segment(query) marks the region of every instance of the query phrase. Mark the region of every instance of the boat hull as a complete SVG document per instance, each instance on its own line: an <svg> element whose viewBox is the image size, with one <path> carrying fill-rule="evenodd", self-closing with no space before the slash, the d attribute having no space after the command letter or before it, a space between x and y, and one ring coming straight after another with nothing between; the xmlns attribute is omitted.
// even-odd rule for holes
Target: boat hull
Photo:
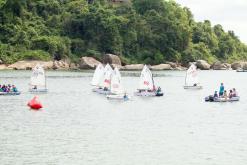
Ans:
<svg viewBox="0 0 247 165"><path fill-rule="evenodd" d="M152 92L144 91L142 92L135 92L134 95L136 96L149 97L158 97L163 96L163 93Z"/></svg>
<svg viewBox="0 0 247 165"><path fill-rule="evenodd" d="M47 93L48 91L48 89L29 89L29 92L32 93Z"/></svg>
<svg viewBox="0 0 247 165"><path fill-rule="evenodd" d="M238 70L235 72L247 72L247 70Z"/></svg>
<svg viewBox="0 0 247 165"><path fill-rule="evenodd" d="M91 90L93 91L93 92L104 95L108 95L111 94L110 90L105 90L101 88L95 88Z"/></svg>
<svg viewBox="0 0 247 165"><path fill-rule="evenodd" d="M201 86L189 86L185 85L184 88L185 89L195 89L196 90L204 88Z"/></svg>
<svg viewBox="0 0 247 165"><path fill-rule="evenodd" d="M108 98L106 99L115 100L121 100L126 101L130 99L131 98L127 95L125 98L123 94L117 95L111 94L106 96Z"/></svg>
<svg viewBox="0 0 247 165"><path fill-rule="evenodd" d="M22 93L20 92L0 92L0 95L5 95L3 96L9 95L7 96L14 95L20 95Z"/></svg>
<svg viewBox="0 0 247 165"><path fill-rule="evenodd" d="M207 96L209 97L205 97L205 101L208 102L233 102L241 100L240 99L240 97L239 96L225 99L226 98L221 98L217 97L219 98L215 98L212 96Z"/></svg>

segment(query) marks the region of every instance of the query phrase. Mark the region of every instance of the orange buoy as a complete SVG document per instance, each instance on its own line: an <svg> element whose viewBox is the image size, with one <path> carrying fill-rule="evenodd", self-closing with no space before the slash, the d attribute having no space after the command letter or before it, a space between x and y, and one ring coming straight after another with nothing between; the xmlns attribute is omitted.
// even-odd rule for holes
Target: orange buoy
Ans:
<svg viewBox="0 0 247 165"><path fill-rule="evenodd" d="M41 101L39 101L37 96L34 97L34 98L29 101L27 105L32 109L38 110L44 107L42 105L40 102Z"/></svg>

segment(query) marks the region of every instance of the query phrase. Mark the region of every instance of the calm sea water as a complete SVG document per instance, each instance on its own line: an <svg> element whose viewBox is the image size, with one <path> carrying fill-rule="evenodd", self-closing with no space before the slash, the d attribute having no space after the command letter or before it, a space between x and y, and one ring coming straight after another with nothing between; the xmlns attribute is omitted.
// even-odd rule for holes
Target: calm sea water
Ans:
<svg viewBox="0 0 247 165"><path fill-rule="evenodd" d="M247 165L247 73L239 73L232 71L200 71L200 80L205 89L197 91L183 90L185 72L170 71L164 72L156 72L155 82L161 86L165 93L164 97L156 98L143 98L133 97L133 101L121 102L108 100L103 96L91 92L90 81L92 77L92 72L48 72L48 82L49 93L40 95L40 99L44 106L42 111L29 110L26 104L34 95L28 93L28 87L30 71L0 71L0 83L7 83L16 84L23 93L19 96L0 96L0 165L7 165L53 165L57 164L82 165L188 165ZM238 102L232 103L204 103L204 97L212 93L219 88L219 82L224 82L226 88L236 87L242 99ZM139 72L129 73L124 72L123 84L131 95L137 87Z"/></svg>

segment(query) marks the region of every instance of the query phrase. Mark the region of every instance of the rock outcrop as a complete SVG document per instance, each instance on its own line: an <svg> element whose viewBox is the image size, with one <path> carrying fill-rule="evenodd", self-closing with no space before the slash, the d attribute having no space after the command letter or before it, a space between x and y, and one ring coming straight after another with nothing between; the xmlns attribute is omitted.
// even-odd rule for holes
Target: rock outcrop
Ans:
<svg viewBox="0 0 247 165"><path fill-rule="evenodd" d="M234 70L242 69L247 70L247 62L239 61L240 62L235 62L231 64L231 68Z"/></svg>
<svg viewBox="0 0 247 165"><path fill-rule="evenodd" d="M100 65L100 62L92 57L82 57L80 60L80 61L79 65L80 69L95 69L96 68L99 63Z"/></svg>
<svg viewBox="0 0 247 165"><path fill-rule="evenodd" d="M4 70L8 69L8 66L4 64L0 64L0 70Z"/></svg>
<svg viewBox="0 0 247 165"><path fill-rule="evenodd" d="M68 62L61 60L59 61L54 61L53 64L53 69L56 70L69 70L70 68L70 66Z"/></svg>
<svg viewBox="0 0 247 165"><path fill-rule="evenodd" d="M142 70L144 66L144 64L129 64L131 65L126 65L122 68L125 70Z"/></svg>
<svg viewBox="0 0 247 165"><path fill-rule="evenodd" d="M161 64L152 66L151 67L150 69L153 70L172 70L173 69L170 64Z"/></svg>
<svg viewBox="0 0 247 165"><path fill-rule="evenodd" d="M196 63L197 68L201 69L202 70L209 70L210 68L210 64L209 64L204 60L197 60Z"/></svg>
<svg viewBox="0 0 247 165"><path fill-rule="evenodd" d="M35 65L39 64L43 65L44 69L52 69L53 67L53 62L51 61L46 61L48 62L44 61L19 61L15 63L8 66L8 69L21 70L31 70Z"/></svg>
<svg viewBox="0 0 247 165"><path fill-rule="evenodd" d="M211 67L211 69L216 70L227 70L231 69L231 65L227 63L215 62Z"/></svg>
<svg viewBox="0 0 247 165"><path fill-rule="evenodd" d="M121 60L120 59L117 55L109 54L105 54L103 58L103 63L105 64L109 63L110 65L114 64L116 65L123 66L121 64Z"/></svg>

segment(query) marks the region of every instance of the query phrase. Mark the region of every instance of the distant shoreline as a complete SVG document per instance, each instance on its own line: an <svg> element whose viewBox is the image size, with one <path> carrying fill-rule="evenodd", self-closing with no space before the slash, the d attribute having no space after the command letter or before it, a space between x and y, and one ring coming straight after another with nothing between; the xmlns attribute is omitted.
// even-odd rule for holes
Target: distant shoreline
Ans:
<svg viewBox="0 0 247 165"><path fill-rule="evenodd" d="M105 64L109 63L113 68L117 67L121 70L131 71L135 71L142 70L145 64L127 64L123 65L123 64L118 56L109 54L101 62L92 57L82 57L78 64L70 62L69 60L51 61L43 61L31 60L19 61L13 64L8 65L6 64L0 64L0 70L32 70L32 69L35 65L39 64L43 65L44 69L47 70L94 70L98 64L102 63ZM196 65L199 70L247 70L247 62L242 62L242 61L231 63L233 64L218 62L216 62L212 64L211 65L204 60L198 60L194 62L190 62L185 65L183 65L179 63L169 62L165 62L161 64L153 65L148 65L149 68L154 71L160 71L169 70L182 71L187 70L189 66L193 63Z"/></svg>

